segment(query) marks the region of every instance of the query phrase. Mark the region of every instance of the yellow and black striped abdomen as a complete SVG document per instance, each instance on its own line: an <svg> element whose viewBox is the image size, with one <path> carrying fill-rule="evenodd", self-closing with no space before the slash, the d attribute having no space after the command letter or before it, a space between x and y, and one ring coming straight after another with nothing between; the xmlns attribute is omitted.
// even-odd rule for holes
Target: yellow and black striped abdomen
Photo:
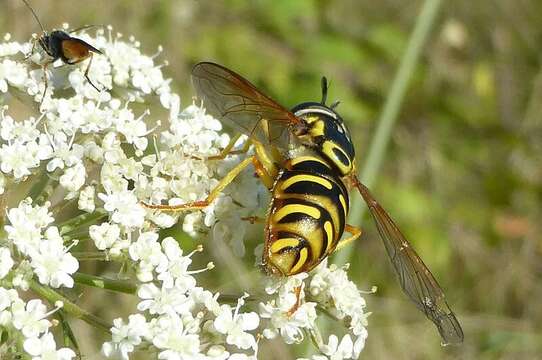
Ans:
<svg viewBox="0 0 542 360"><path fill-rule="evenodd" d="M264 264L270 272L281 274L287 276L311 270L334 250L343 233L349 204L348 193L340 178L328 165L318 158L309 156L291 160L290 166L282 170L276 180L272 190L273 199L269 211L266 229L266 240L264 252Z"/></svg>

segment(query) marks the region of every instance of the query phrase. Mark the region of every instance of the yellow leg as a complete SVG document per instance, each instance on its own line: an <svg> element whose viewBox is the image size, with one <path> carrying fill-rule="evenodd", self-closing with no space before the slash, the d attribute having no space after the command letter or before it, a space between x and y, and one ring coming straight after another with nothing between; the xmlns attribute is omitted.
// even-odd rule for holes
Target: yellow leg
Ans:
<svg viewBox="0 0 542 360"><path fill-rule="evenodd" d="M225 159L229 155L242 154L247 153L252 141L248 140L246 141L241 149L237 150L232 150L239 138L240 138L241 134L238 134L233 137L225 148L221 150L221 152L217 155L204 158L198 157L193 155L192 158L200 160L221 160Z"/></svg>
<svg viewBox="0 0 542 360"><path fill-rule="evenodd" d="M142 203L143 206L152 209L157 209L165 211L173 211L171 212L180 211L203 209L215 200L218 195L223 191L225 187L229 184L249 165L255 161L257 161L254 156L252 156L245 159L230 171L217 185L209 194L205 200L196 201L178 205L155 205Z"/></svg>
<svg viewBox="0 0 542 360"><path fill-rule="evenodd" d="M253 156L253 165L255 169L256 174L267 188L270 189L272 188L274 181L274 177L270 175L268 171L259 159L255 156Z"/></svg>
<svg viewBox="0 0 542 360"><path fill-rule="evenodd" d="M351 236L344 239L339 242L335 250L336 251L341 249L345 246L354 241L360 237L362 233L362 229L346 224L345 229L345 231L351 234Z"/></svg>
<svg viewBox="0 0 542 360"><path fill-rule="evenodd" d="M244 144L242 148L238 150L233 150L228 153L228 155L231 154L243 154L247 152L248 152L249 149L251 144L251 141L247 139Z"/></svg>
<svg viewBox="0 0 542 360"><path fill-rule="evenodd" d="M235 144L241 136L241 134L238 134L231 138L231 139L227 146L223 149L221 151L218 155L207 157L207 160L221 160L225 158L229 155L246 153L247 152L250 145L250 141L247 140L243 146L244 147L239 150L232 150L235 145Z"/></svg>
<svg viewBox="0 0 542 360"><path fill-rule="evenodd" d="M264 184L268 189L271 189L278 174L279 170L275 162L275 159L272 154L268 152L266 148L259 142L254 142L254 149L259 163L255 165L256 172Z"/></svg>

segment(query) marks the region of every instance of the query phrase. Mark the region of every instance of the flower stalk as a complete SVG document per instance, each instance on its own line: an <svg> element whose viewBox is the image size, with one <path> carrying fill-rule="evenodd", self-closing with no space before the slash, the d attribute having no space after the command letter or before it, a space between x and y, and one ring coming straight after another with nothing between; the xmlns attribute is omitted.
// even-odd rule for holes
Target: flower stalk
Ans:
<svg viewBox="0 0 542 360"><path fill-rule="evenodd" d="M76 283L93 287L106 290L134 295L137 291L137 286L134 285L132 281L118 280L108 279L103 277L76 272L73 277Z"/></svg>
<svg viewBox="0 0 542 360"><path fill-rule="evenodd" d="M377 121L377 128L369 146L366 160L360 170L358 176L365 185L370 188L374 185L378 172L384 159L393 128L396 122L411 79L419 62L424 46L427 42L432 31L442 4L442 0L425 0L423 4L407 44L406 49L402 57L396 74L392 82L390 90L387 96L381 113ZM349 217L351 224L359 224L365 213L366 209L359 197L353 197ZM348 262L352 258L353 246L347 246L334 256L336 262L340 264Z"/></svg>
<svg viewBox="0 0 542 360"><path fill-rule="evenodd" d="M62 309L67 313L74 317L82 320L92 326L105 332L109 332L111 325L104 320L84 310L57 292L50 288L40 284L34 280L30 280L29 283L30 289L52 304L56 304L58 301L62 302Z"/></svg>

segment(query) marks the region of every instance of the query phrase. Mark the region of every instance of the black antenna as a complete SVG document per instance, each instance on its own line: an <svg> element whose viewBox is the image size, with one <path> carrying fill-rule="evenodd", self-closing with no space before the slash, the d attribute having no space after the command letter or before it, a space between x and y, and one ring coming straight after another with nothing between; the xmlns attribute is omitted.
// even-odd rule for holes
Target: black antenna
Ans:
<svg viewBox="0 0 542 360"><path fill-rule="evenodd" d="M324 75L321 80L322 95L321 104L325 106L326 100L327 100L328 84L327 78Z"/></svg>
<svg viewBox="0 0 542 360"><path fill-rule="evenodd" d="M46 32L39 19L35 12L28 2L26 0L22 0L28 8L29 8L33 15L36 20L44 33Z"/></svg>

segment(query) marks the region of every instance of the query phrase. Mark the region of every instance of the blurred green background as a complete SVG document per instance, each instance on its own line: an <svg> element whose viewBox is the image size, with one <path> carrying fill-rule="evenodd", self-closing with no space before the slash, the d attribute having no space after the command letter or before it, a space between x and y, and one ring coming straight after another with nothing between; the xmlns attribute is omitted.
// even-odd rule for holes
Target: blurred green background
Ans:
<svg viewBox="0 0 542 360"><path fill-rule="evenodd" d="M542 207L542 8L541 0L506 0L484 1L458 0L444 2L409 86L382 167L372 188L374 194L392 215L441 284L465 331L465 343L460 347L441 348L435 328L403 297L371 220L364 218L365 235L355 245L350 274L363 290L377 284L378 293L366 296L370 312L369 337L362 357L372 359L513 359L542 358ZM325 74L331 81L330 100L341 99L338 110L347 121L355 141L359 163L363 163L381 111L423 1L301 0L213 1L207 0L157 1L148 0L36 1L31 2L46 28L55 28L66 22L75 27L86 24L110 24L125 36L134 35L149 55L161 44L165 50L156 62L169 61L164 71L181 95L183 107L191 103L190 68L197 61L212 60L239 71L287 108L306 100L320 100L320 77ZM21 0L1 0L0 33L9 32L21 42L40 29ZM283 359L301 355L276 343L261 349L262 359ZM221 279L202 277L210 283L235 282L235 272L224 271ZM254 242L262 241L261 231L255 231ZM88 328L82 325L82 335L92 337ZM220 264L220 253L214 261Z"/></svg>

